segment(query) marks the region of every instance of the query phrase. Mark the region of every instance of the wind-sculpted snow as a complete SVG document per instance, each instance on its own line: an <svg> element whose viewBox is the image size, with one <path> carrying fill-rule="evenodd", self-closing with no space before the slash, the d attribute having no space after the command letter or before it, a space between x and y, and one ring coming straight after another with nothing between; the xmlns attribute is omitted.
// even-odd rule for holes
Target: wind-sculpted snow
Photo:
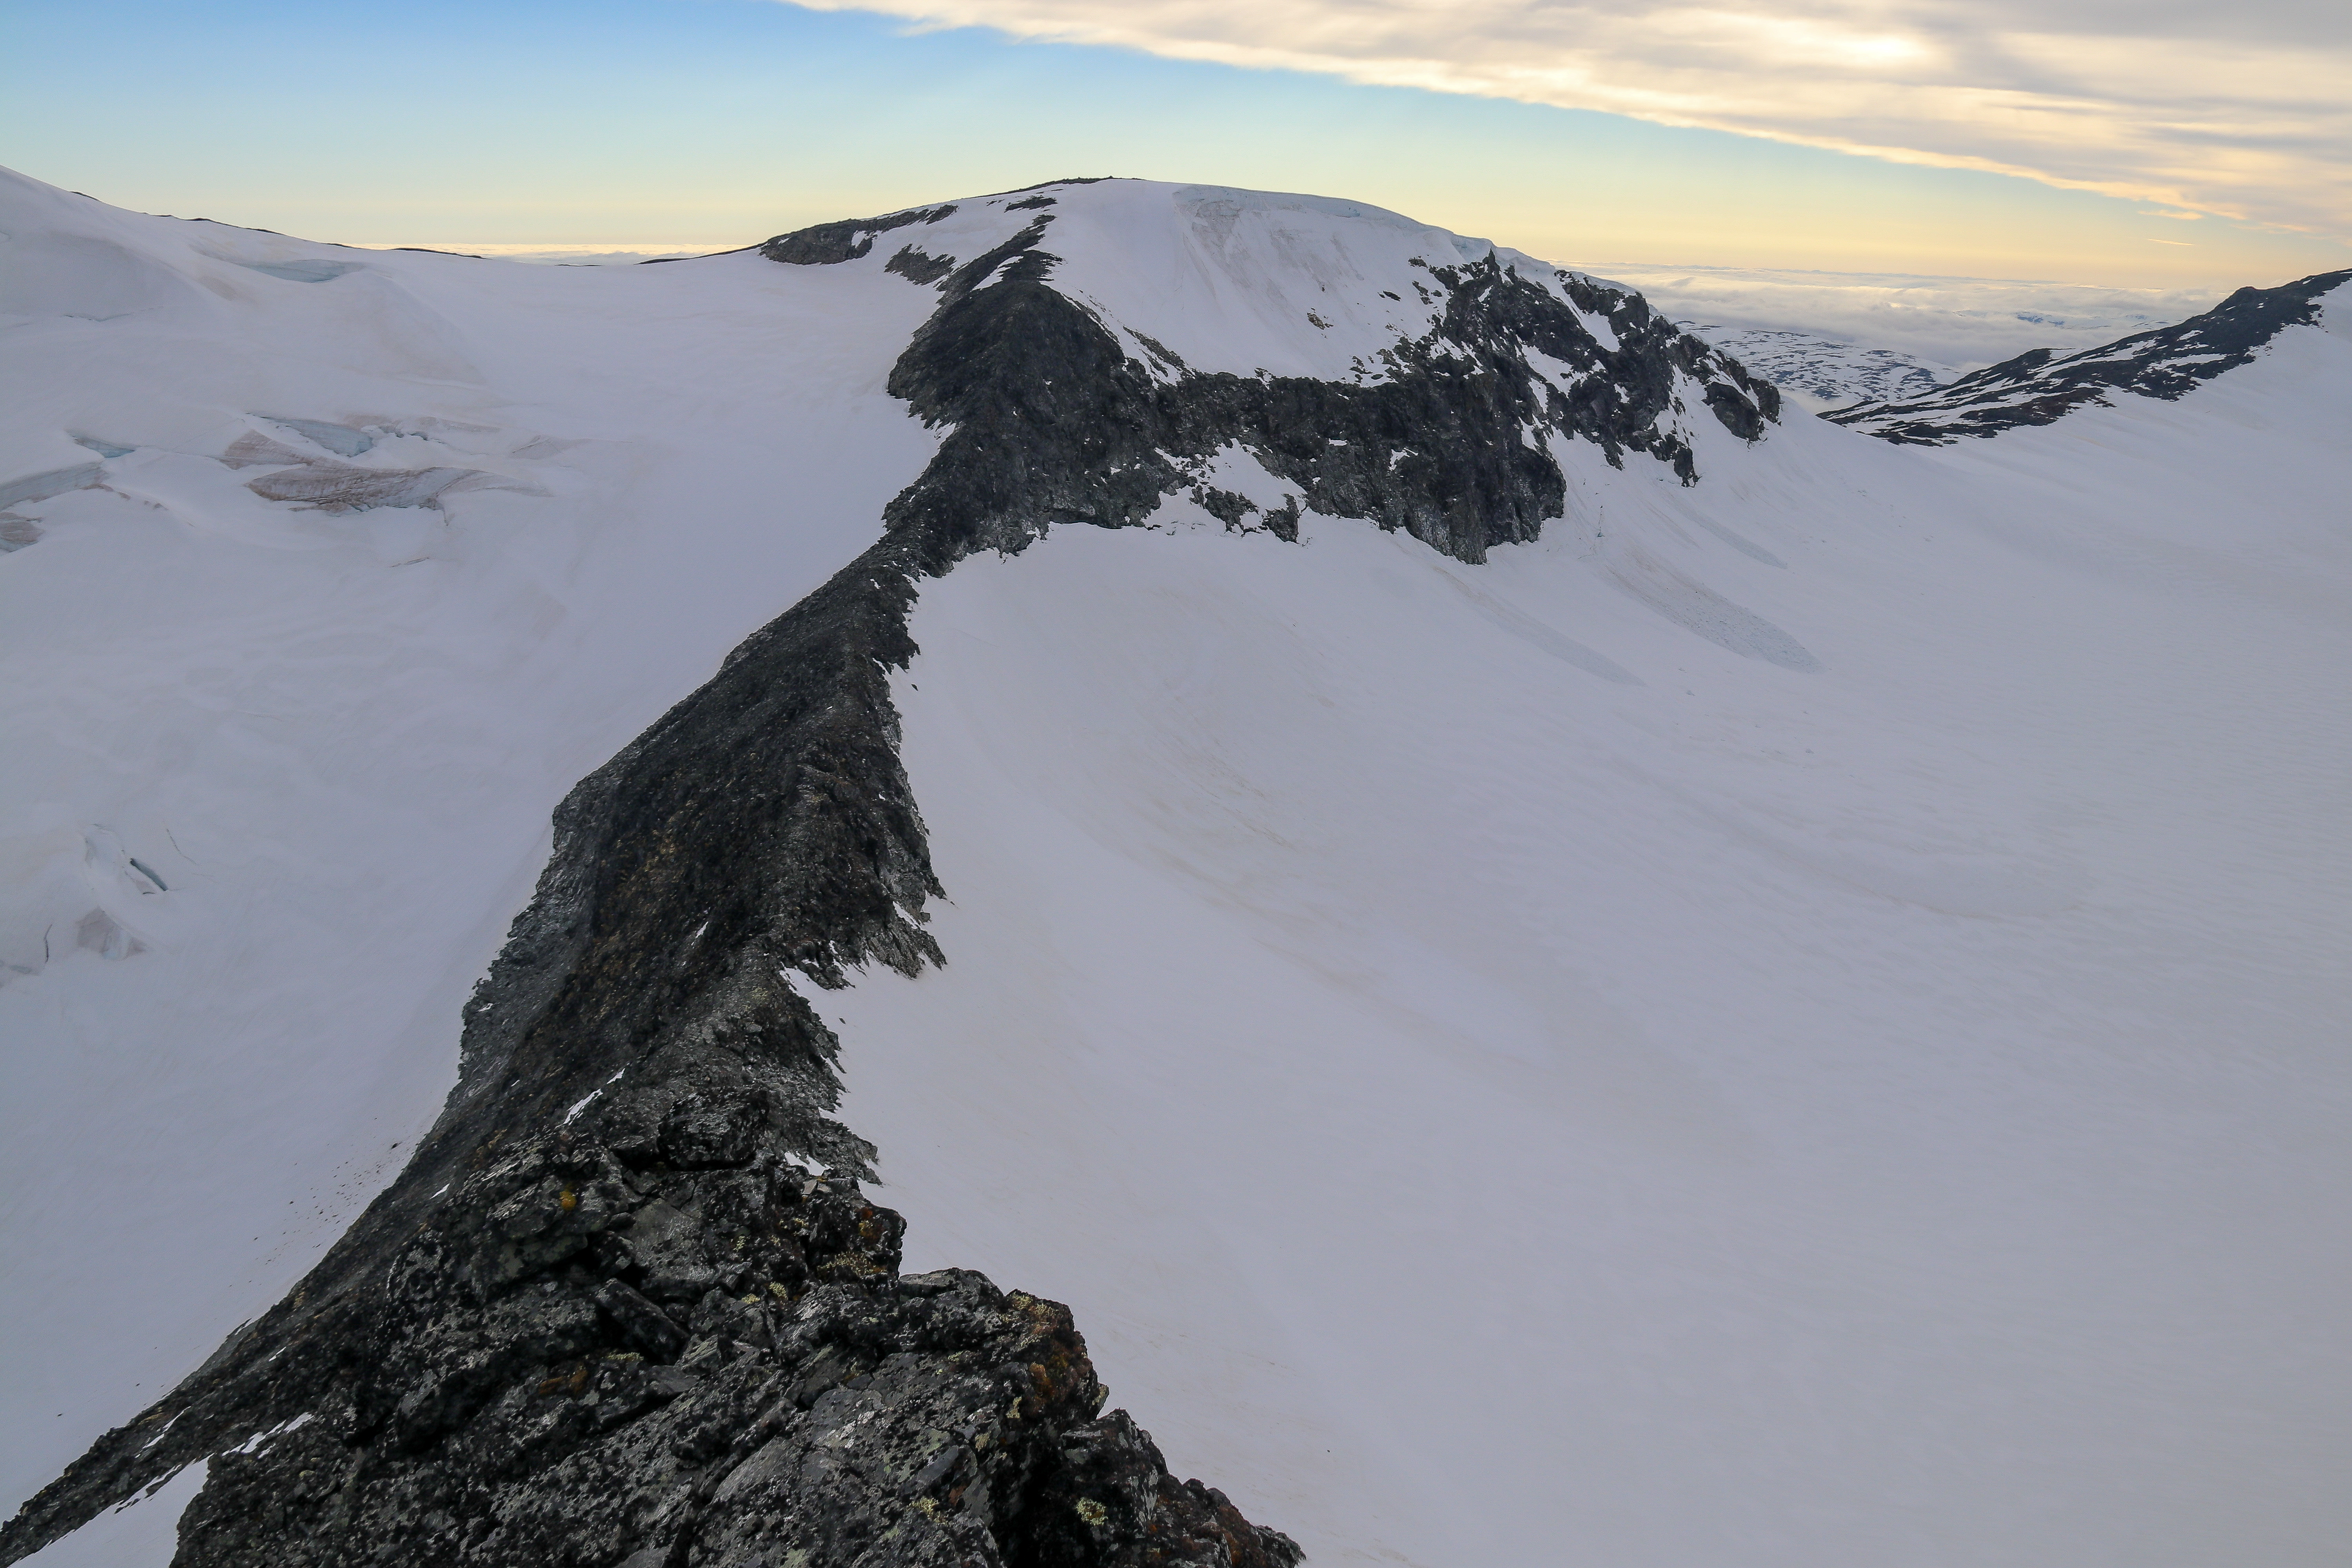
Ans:
<svg viewBox="0 0 2352 1568"><path fill-rule="evenodd" d="M2064 355L2042 348L1969 374L1930 394L1876 400L1824 413L1824 417L1890 442L1943 446L1964 437L1985 437L2019 426L2049 424L2083 406L2109 404L2116 392L2173 401L2206 381L2249 362L2284 330L2318 322L2327 296L2352 281L2352 270L2314 276L2268 289L2242 289L2213 309L2179 323Z"/></svg>

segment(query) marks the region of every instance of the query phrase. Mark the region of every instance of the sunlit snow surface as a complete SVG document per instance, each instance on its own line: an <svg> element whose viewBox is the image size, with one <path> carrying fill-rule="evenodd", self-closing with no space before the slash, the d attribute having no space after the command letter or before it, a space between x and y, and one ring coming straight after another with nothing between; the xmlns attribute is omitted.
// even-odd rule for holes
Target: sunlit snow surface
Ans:
<svg viewBox="0 0 2352 1568"><path fill-rule="evenodd" d="M2352 1526L2347 1143L2352 636L2352 342L2301 327L2178 405L2137 400L1949 449L1895 448L1796 415L1751 450L1701 418L1697 488L1568 448L1569 517L1473 568L1359 522L1307 517L1300 545L1227 533L1179 500L1148 531L1058 530L1018 558L974 557L924 590L899 694L907 762L949 900L932 919L950 967L819 995L919 1267L954 1262L1070 1302L1115 1393L1170 1454L1328 1563L1685 1568L2332 1564ZM21 1498L278 1297L393 1173L453 1075L458 1004L530 890L559 796L857 548L933 446L881 381L935 296L878 268L901 242L969 259L1036 216L999 202L881 237L867 265L784 268L749 255L635 269L558 269L363 251L144 217L10 184L2 485L99 466L99 482L16 505L36 540L0 557L0 963L7 1482ZM1126 184L1055 192L1064 287L1199 368L1339 375L1425 317L1409 268L1486 248L1349 204ZM326 513L246 488L326 466L488 475L419 506ZM1234 450L1217 482L1271 501L1279 487ZM299 455L273 468L220 462L247 435Z"/></svg>

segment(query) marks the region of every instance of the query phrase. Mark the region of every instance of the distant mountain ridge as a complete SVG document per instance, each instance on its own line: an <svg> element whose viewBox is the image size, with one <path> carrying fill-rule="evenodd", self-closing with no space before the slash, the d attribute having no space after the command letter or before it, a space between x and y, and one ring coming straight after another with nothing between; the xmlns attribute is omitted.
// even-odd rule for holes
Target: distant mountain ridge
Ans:
<svg viewBox="0 0 2352 1568"><path fill-rule="evenodd" d="M2106 405L2115 392L2174 401L2200 384L2249 362L2284 328L2318 321L2324 297L2352 280L2352 269L2311 276L2271 289L2242 288L2211 310L2173 325L2136 333L2106 345L2064 353L2042 348L1969 374L1929 393L1899 392L1822 414L1824 418L1893 443L1937 446L2023 426L2051 424L2079 407Z"/></svg>

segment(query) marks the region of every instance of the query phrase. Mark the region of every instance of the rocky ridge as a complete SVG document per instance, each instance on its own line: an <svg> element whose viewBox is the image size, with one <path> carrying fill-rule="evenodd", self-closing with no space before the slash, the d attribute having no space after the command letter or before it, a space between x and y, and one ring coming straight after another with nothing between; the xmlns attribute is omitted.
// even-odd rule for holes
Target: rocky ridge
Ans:
<svg viewBox="0 0 2352 1568"><path fill-rule="evenodd" d="M2111 394L2125 393L2172 401L2202 383L2246 363L2287 326L2317 322L2325 296L2352 279L2352 270L2316 275L2268 289L2241 289L2214 309L2173 325L2133 334L2108 345L2065 354L2042 348L1974 372L1925 395L1870 402L1825 413L1821 416L1894 443L1941 446L1966 437L1988 437L2011 428L2052 423L2080 406L2109 405Z"/></svg>
<svg viewBox="0 0 2352 1568"><path fill-rule="evenodd" d="M1198 1482L1175 1480L1145 1434L1105 1399L1067 1310L961 1271L901 1276L898 1218L863 1195L875 1150L835 1121L838 1043L802 995L875 963L911 974L945 959L923 928L937 885L902 769L887 676L913 657L905 616L919 584L977 549L1016 552L1056 522L1137 525L1181 493L1232 527L1295 537L1300 506L1401 530L1470 563L1561 515L1566 487L1547 439L1589 439L1618 464L1633 452L1694 483L1694 451L1673 420L1688 402L1750 441L1780 413L1774 391L1624 292L1562 273L1562 298L1496 259L1421 266L1442 312L1426 338L1393 344L1370 384L1192 371L1162 349L1135 359L1102 319L1053 288L1053 185L1018 202L1026 226L975 258L895 253L889 268L940 301L898 362L888 386L947 435L929 468L887 507L879 542L731 655L718 674L570 795L540 887L466 1011L459 1084L409 1165L295 1291L135 1421L104 1437L0 1533L0 1562L13 1562L192 1462L211 1468L183 1523L178 1565L432 1563L612 1568L845 1564L1290 1564L1297 1549ZM788 266L852 263L939 209L779 236L764 253ZM1293 490L1271 507L1213 484L1219 455L1238 448Z"/></svg>

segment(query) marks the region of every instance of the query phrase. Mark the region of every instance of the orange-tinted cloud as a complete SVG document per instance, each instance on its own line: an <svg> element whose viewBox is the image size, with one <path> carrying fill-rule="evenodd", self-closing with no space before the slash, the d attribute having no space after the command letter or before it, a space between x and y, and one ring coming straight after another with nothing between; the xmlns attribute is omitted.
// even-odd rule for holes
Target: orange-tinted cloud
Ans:
<svg viewBox="0 0 2352 1568"><path fill-rule="evenodd" d="M1360 82L1511 99L1724 131L1914 163L1987 170L2204 213L2341 236L2352 227L2352 10L2265 0L2217 7L2178 0L1919 0L1860 7L1815 0L1552 3L1549 0L794 0L814 9L880 11L930 26L982 26L1023 37L1134 48L1162 56L1329 74Z"/></svg>

